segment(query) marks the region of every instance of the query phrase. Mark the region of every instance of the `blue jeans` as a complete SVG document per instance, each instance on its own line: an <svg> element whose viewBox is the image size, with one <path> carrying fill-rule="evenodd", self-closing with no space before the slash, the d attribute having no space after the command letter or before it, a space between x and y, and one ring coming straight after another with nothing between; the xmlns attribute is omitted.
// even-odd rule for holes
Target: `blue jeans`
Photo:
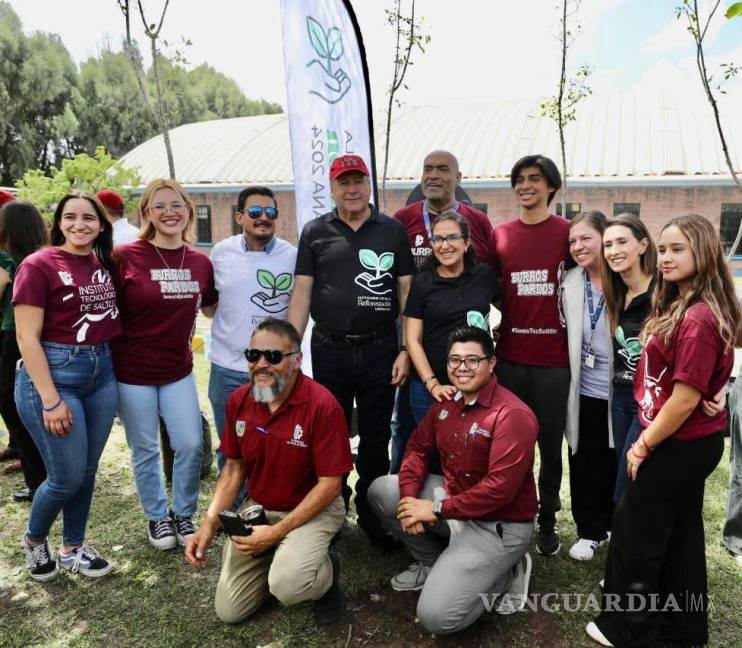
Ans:
<svg viewBox="0 0 742 648"><path fill-rule="evenodd" d="M395 401L395 406L391 422L391 449L390 474L398 474L402 461L408 440L415 428L416 423L416 419L410 405L410 379L402 385L397 390Z"/></svg>
<svg viewBox="0 0 742 648"><path fill-rule="evenodd" d="M139 497L147 519L154 521L168 516L168 498L160 458L159 433L159 415L165 421L174 455L172 486L173 512L177 517L190 517L196 512L199 489L199 476L203 447L200 410L194 377L192 373L178 381L162 385L134 385L118 382L119 404L119 414L125 426L127 441L131 451L134 474Z"/></svg>
<svg viewBox="0 0 742 648"><path fill-rule="evenodd" d="M211 363L208 387L208 396L212 406L215 425L219 441L223 437L226 414L226 406L229 396L238 388L249 382L249 373L236 371ZM217 449L217 465L219 475L226 462L226 457Z"/></svg>
<svg viewBox="0 0 742 648"><path fill-rule="evenodd" d="M410 381L409 395L411 408L415 418L416 423L419 424L425 416L432 405L434 400L427 388L419 378L413 377Z"/></svg>
<svg viewBox="0 0 742 648"><path fill-rule="evenodd" d="M46 539L51 526L61 510L63 518L63 543L69 546L83 544L99 460L109 436L117 403L117 393L109 349L106 344L91 346L68 345L43 342L43 347L54 385L72 414L73 421L69 434L59 437L47 432L44 426L41 399L24 366L16 372L15 399L20 418L36 444L46 466L47 476L36 492L30 511L27 534L32 542L41 542Z"/></svg>

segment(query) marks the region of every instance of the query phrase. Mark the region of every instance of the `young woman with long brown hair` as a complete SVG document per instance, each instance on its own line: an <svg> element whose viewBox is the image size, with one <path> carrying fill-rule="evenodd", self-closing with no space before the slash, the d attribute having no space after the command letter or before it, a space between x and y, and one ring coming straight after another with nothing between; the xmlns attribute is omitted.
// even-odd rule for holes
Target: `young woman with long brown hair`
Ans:
<svg viewBox="0 0 742 648"><path fill-rule="evenodd" d="M589 636L605 646L704 645L708 640L707 610L708 606L703 513L704 483L723 455L725 412L710 416L703 412L702 399L712 399L728 381L733 365L734 347L742 345L742 315L730 272L715 228L702 216L690 215L673 218L662 230L658 246L660 274L650 314L642 330L643 349L633 386L642 431L627 453L627 471L631 479L615 511L605 579L603 612L587 629ZM637 611L636 595L640 595L644 607Z"/></svg>

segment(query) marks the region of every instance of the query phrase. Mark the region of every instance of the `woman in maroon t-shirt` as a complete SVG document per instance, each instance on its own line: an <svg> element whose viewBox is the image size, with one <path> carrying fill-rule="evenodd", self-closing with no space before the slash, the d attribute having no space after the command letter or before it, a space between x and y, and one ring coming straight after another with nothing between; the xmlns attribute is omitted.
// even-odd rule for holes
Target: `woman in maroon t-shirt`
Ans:
<svg viewBox="0 0 742 648"><path fill-rule="evenodd" d="M116 248L116 281L121 311L123 333L113 346L113 359L119 394L119 412L126 430L138 493L148 522L148 540L159 549L172 549L196 532L191 521L197 506L202 450L201 416L192 365L191 340L199 308L212 306L216 301L212 266L208 257L192 248L195 208L185 190L174 180L157 179L146 187L140 202L143 227L140 240ZM159 442L159 416L164 419L174 456L172 483L172 508L168 508L168 496L162 472Z"/></svg>
<svg viewBox="0 0 742 648"><path fill-rule="evenodd" d="M630 481L615 511L604 589L604 611L586 627L589 635L604 645L706 644L708 640L705 550L702 512L705 480L722 458L725 412L710 417L704 413L702 400L711 400L731 376L734 347L742 345L742 315L720 241L712 225L700 215L674 217L662 230L658 247L660 274L650 315L640 335L645 344L633 382L642 433L626 454Z"/></svg>
<svg viewBox="0 0 742 648"><path fill-rule="evenodd" d="M117 392L108 342L120 333L116 296L111 277L112 228L95 196L73 191L62 199L55 212L51 232L52 247L44 248L26 257L16 272L13 297L18 343L23 363L16 376L15 398L19 416L36 443L47 470L47 478L38 488L33 499L27 530L22 543L30 576L36 580L45 581L57 576L57 563L66 568L95 578L111 572L111 565L83 542L99 459L109 435L117 403ZM49 530L60 511L63 511L63 542L56 562L53 558L47 540Z"/></svg>

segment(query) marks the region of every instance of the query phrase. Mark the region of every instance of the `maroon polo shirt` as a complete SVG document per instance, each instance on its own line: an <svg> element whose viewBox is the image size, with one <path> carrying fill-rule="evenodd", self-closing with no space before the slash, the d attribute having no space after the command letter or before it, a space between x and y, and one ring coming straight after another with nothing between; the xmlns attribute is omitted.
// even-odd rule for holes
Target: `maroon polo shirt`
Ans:
<svg viewBox="0 0 742 648"><path fill-rule="evenodd" d="M426 230L423 215L423 200L401 208L393 216L403 224L407 233L409 244L417 270L421 267L432 251L429 239L430 235ZM477 260L485 263L490 255L490 239L492 231L492 226L486 214L465 203L458 203L457 211L467 222L469 226L471 243L475 249ZM434 220L434 215L430 213L430 221Z"/></svg>
<svg viewBox="0 0 742 648"><path fill-rule="evenodd" d="M317 483L319 477L344 475L352 469L352 460L347 426L344 413L334 397L326 388L300 372L289 396L272 415L266 403L255 403L247 384L233 392L227 402L225 427L220 449L227 458L242 460L247 470L250 496L268 510L287 511L294 509Z"/></svg>
<svg viewBox="0 0 742 648"><path fill-rule="evenodd" d="M510 391L499 385L494 374L474 403L467 406L459 393L454 401L435 402L408 442L399 475L400 497L418 497L427 475L428 457L436 447L440 454L447 497L442 504L442 518L447 519L476 519L492 521L529 521L536 515L538 508L533 472L534 450L538 432L538 423L532 411Z"/></svg>

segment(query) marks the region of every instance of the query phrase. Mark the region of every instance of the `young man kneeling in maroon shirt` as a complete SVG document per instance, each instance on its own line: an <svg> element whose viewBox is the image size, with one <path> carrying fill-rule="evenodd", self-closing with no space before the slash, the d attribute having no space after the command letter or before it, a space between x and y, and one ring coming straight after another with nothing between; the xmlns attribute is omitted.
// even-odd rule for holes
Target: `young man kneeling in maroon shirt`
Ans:
<svg viewBox="0 0 742 648"><path fill-rule="evenodd" d="M527 551L533 532L533 520L538 510L535 484L532 472L538 427L534 414L516 395L499 385L493 371L495 364L493 339L483 329L465 326L455 329L449 337L448 375L458 392L452 401L435 402L409 441L399 474L376 478L369 491L369 502L383 524L402 541L416 562L390 581L396 591L422 590L417 605L417 615L426 630L438 634L452 633L467 627L480 617L493 594L503 594L495 610L506 615L525 606L532 561ZM443 475L428 474L428 458L436 447L440 453Z"/></svg>

